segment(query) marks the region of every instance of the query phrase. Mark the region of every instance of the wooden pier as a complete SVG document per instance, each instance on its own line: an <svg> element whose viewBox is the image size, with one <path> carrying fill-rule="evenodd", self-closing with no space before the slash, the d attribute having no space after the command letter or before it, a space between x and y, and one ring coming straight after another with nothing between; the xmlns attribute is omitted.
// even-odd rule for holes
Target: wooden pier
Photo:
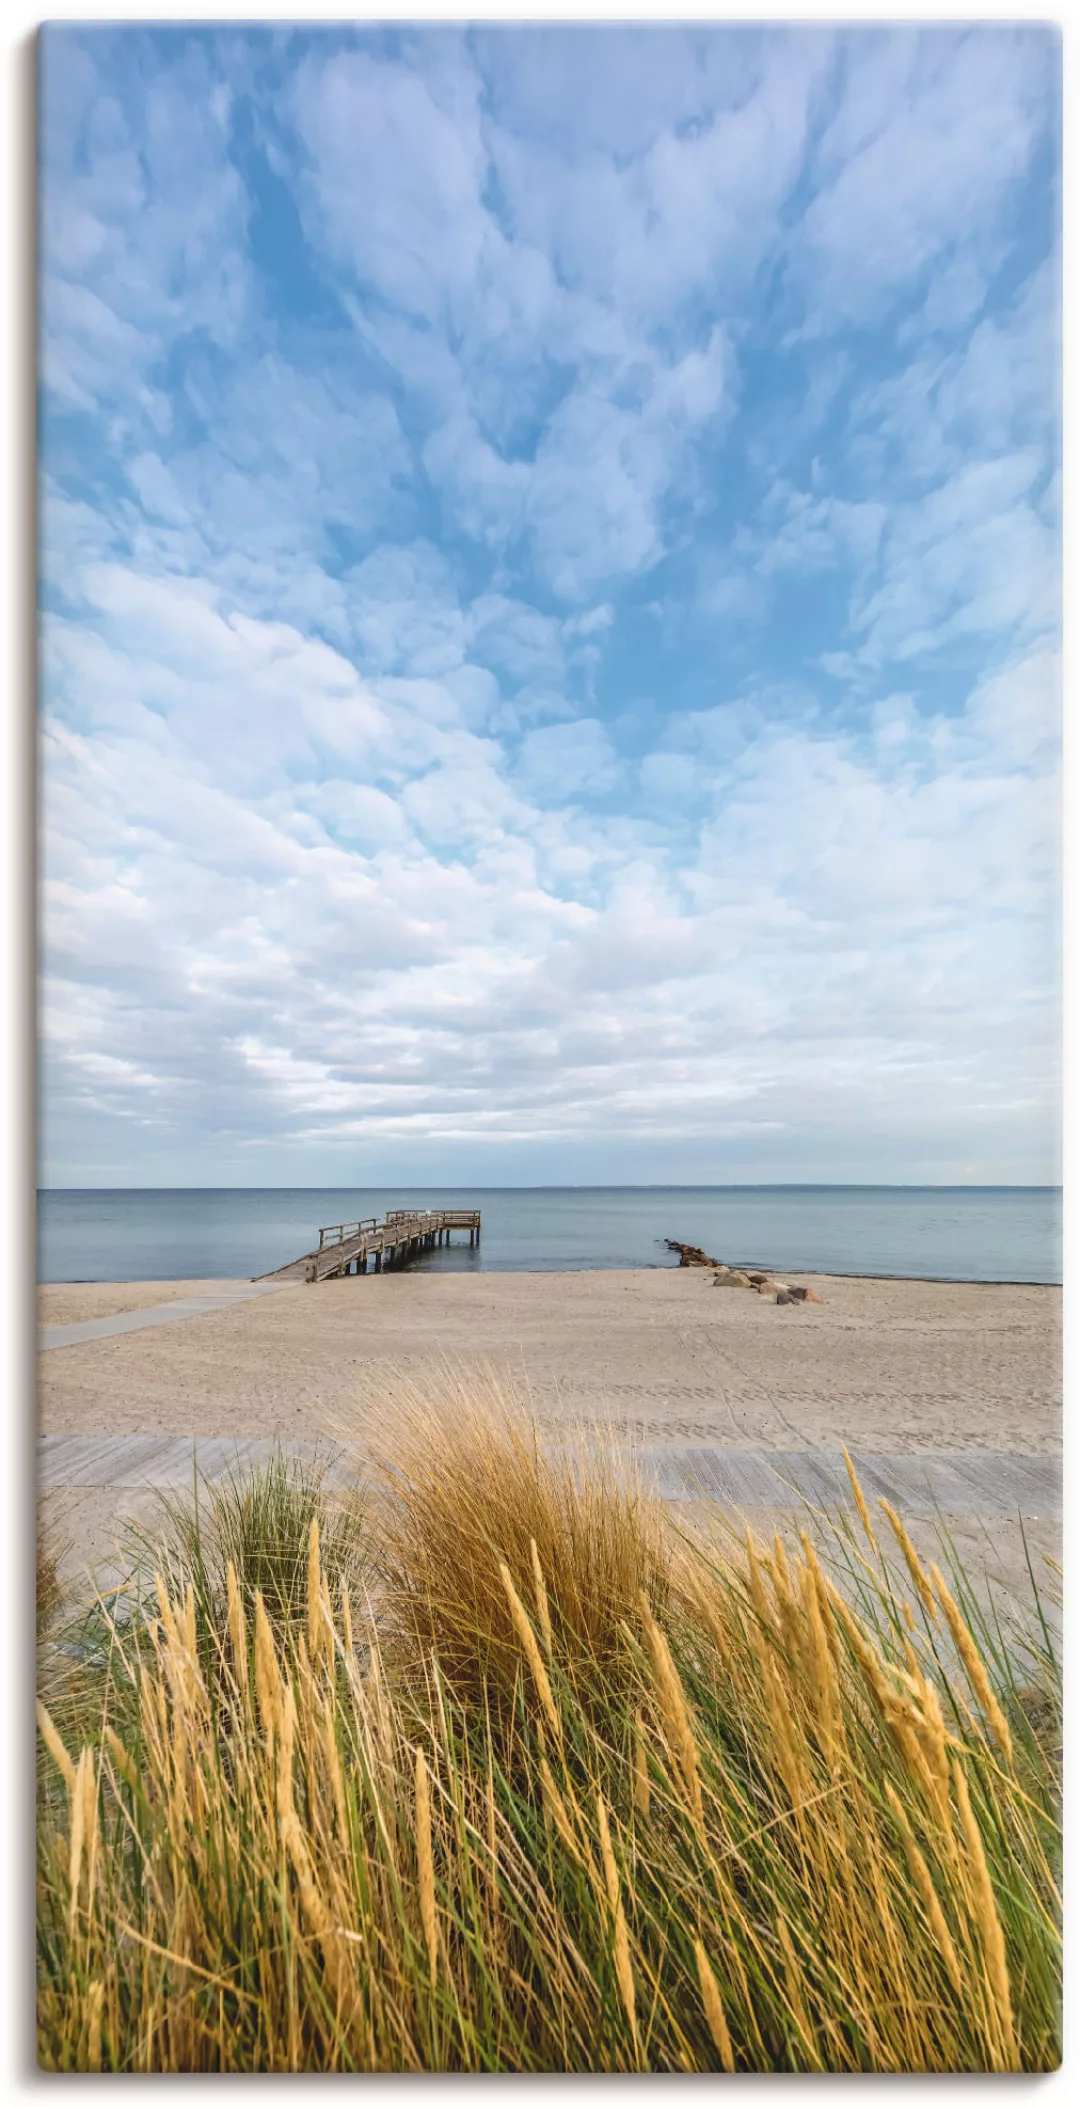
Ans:
<svg viewBox="0 0 1080 2107"><path fill-rule="evenodd" d="M376 1272L449 1243L453 1230L468 1231L470 1248L479 1244L482 1213L477 1209L446 1209L418 1211L394 1210L381 1219L369 1218L320 1227L318 1248L261 1279L272 1280L298 1279L313 1283L354 1273L367 1273L369 1261Z"/></svg>

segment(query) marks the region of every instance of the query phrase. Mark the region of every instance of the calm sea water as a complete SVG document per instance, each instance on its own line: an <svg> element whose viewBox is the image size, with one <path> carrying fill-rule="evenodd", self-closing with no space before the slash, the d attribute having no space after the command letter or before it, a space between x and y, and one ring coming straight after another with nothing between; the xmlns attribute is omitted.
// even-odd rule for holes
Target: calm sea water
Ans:
<svg viewBox="0 0 1080 2107"><path fill-rule="evenodd" d="M479 1206L484 1218L479 1250L462 1242L415 1262L428 1271L582 1270L673 1265L678 1260L663 1247L666 1237L700 1245L716 1258L779 1270L988 1281L1057 1282L1061 1281L1061 1196L1059 1188L825 1187L804 1186L475 1189L345 1189L45 1191L39 1195L39 1274L43 1282L246 1277L265 1273L314 1247L321 1226L404 1207Z"/></svg>

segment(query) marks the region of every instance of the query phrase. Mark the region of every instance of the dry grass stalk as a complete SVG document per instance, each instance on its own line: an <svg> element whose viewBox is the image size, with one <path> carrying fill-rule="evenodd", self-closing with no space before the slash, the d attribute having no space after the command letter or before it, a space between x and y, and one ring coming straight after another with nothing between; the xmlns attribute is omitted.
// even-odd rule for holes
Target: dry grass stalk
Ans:
<svg viewBox="0 0 1080 2107"><path fill-rule="evenodd" d="M695 1827L704 1841L704 1818L697 1749L692 1722L680 1679L672 1658L668 1642L652 1614L647 1596L642 1592L640 1599L641 1613L653 1667L655 1691L667 1734L681 1771L687 1799Z"/></svg>
<svg viewBox="0 0 1080 2107"><path fill-rule="evenodd" d="M87 2059L86 2066L89 2072L98 2074L101 2070L102 2054L102 2018L104 1998L104 1982L96 1981L90 1984L87 1995Z"/></svg>
<svg viewBox="0 0 1080 2107"><path fill-rule="evenodd" d="M635 1714L634 1731L634 1803L638 1812L644 1820L648 1820L651 1809L651 1789L642 1715L639 1711Z"/></svg>
<svg viewBox="0 0 1080 2107"><path fill-rule="evenodd" d="M988 1723L993 1737L1006 1761L1011 1765L1013 1760L1012 1740L1009 1726L994 1692L984 1663L967 1624L937 1565L932 1563L931 1574L955 1645L963 1663L972 1691Z"/></svg>
<svg viewBox="0 0 1080 2107"><path fill-rule="evenodd" d="M545 1647L550 1659L553 1649L552 1629L547 1591L535 1537L530 1537L530 1554L532 1563L538 1618Z"/></svg>
<svg viewBox="0 0 1080 2107"><path fill-rule="evenodd" d="M235 1567L231 1559L227 1563L226 1576L227 1598L227 1619L235 1669L238 1676L243 1676L246 1682L247 1652L246 1619Z"/></svg>
<svg viewBox="0 0 1080 2107"><path fill-rule="evenodd" d="M310 1526L308 1546L307 1581L308 1650L313 1667L317 1663L320 1649L321 1623L320 1613L321 1593L321 1576L319 1550L319 1525L317 1517L313 1517Z"/></svg>
<svg viewBox="0 0 1080 2107"><path fill-rule="evenodd" d="M936 1621L938 1615L932 1587L925 1573L902 1519L888 1500L882 1497L878 1503L888 1520L904 1557L911 1578L928 1614Z"/></svg>
<svg viewBox="0 0 1080 2107"><path fill-rule="evenodd" d="M255 1684L260 1713L269 1743L282 1731L282 1687L273 1638L262 1595L258 1592L255 1599Z"/></svg>
<svg viewBox="0 0 1080 2107"><path fill-rule="evenodd" d="M954 1761L954 1776L957 1802L964 1836L976 1907L976 1921L985 1958L988 1977L1001 2030L1004 2069L1014 2071L1020 2067L1018 2063L1004 1935L990 1877L981 1833L972 1808L966 1772L962 1762Z"/></svg>
<svg viewBox="0 0 1080 2107"><path fill-rule="evenodd" d="M694 1947L703 2006L711 2036L720 2056L723 2069L730 2074L735 2070L734 2051L717 1982L702 1942L699 1938L694 1940Z"/></svg>
<svg viewBox="0 0 1080 2107"><path fill-rule="evenodd" d="M92 1777L92 1760L90 1748L84 1747L79 1757L72 1794L68 1866L69 1906L68 1937L73 1940L77 1910L87 1823L87 1781Z"/></svg>
<svg viewBox="0 0 1080 2107"><path fill-rule="evenodd" d="M130 1789L136 1789L138 1782L138 1770L134 1760L117 1734L110 1724L105 1723L105 1737L118 1772Z"/></svg>
<svg viewBox="0 0 1080 2107"><path fill-rule="evenodd" d="M759 1551L748 1524L746 1534L746 1551L751 1597L759 1623L765 1632L771 1632L774 1627L774 1621L761 1576L761 1564Z"/></svg>
<svg viewBox="0 0 1080 2107"><path fill-rule="evenodd" d="M542 1792L545 1809L550 1821L571 1857L579 1864L584 1864L583 1855L546 1757L541 1757L540 1770Z"/></svg>
<svg viewBox="0 0 1080 2107"><path fill-rule="evenodd" d="M76 1767L62 1741L47 1709L39 1697L36 1703L37 1722L42 1737L68 1788L69 1794L74 1795L77 1776Z"/></svg>
<svg viewBox="0 0 1080 2107"><path fill-rule="evenodd" d="M543 1711L558 1743L562 1737L562 1727L546 1668L532 1626L506 1564L500 1563L499 1572L509 1605L514 1628L527 1658Z"/></svg>
<svg viewBox="0 0 1080 2107"><path fill-rule="evenodd" d="M876 1557L878 1550L877 1540L873 1528L869 1510L862 1487L847 1447L844 1446L842 1451L850 1483L862 1525L871 1549Z"/></svg>
<svg viewBox="0 0 1080 2107"><path fill-rule="evenodd" d="M789 2005L806 2053L812 2067L821 2069L822 2061L806 2007L803 1989L803 1973L796 1955L788 1923L784 1915L779 1914L776 1927L783 1955L785 1976Z"/></svg>
<svg viewBox="0 0 1080 2107"><path fill-rule="evenodd" d="M944 1960L949 1978L956 1993L960 1996L963 1987L959 1958L925 1859L917 1844L904 1808L891 1783L886 1781L886 1794L900 1830L908 1862L936 1942Z"/></svg>
<svg viewBox="0 0 1080 2107"><path fill-rule="evenodd" d="M428 1956L431 1986L436 1984L438 1961L438 1937L428 1769L423 1750L418 1746L416 1751L415 1780L416 1839L420 1912Z"/></svg>
<svg viewBox="0 0 1080 2107"><path fill-rule="evenodd" d="M614 1961L620 1993L630 2028L636 2060L641 2057L636 2014L636 2001L627 1927L621 1892L621 1884L612 1846L607 1809L602 1794L597 1793L598 1828L612 1928Z"/></svg>

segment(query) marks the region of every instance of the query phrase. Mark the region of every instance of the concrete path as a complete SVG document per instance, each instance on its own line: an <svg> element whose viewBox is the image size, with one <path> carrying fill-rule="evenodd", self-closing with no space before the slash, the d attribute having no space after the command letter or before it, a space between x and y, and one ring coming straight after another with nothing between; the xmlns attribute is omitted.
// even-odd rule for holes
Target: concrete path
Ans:
<svg viewBox="0 0 1080 2107"><path fill-rule="evenodd" d="M853 1459L869 1500L883 1496L901 1511L1035 1517L1059 1515L1062 1503L1061 1465L1057 1458L965 1451L907 1454L857 1453ZM652 1446L637 1451L648 1488L667 1501L709 1500L737 1509L800 1507L804 1500L824 1509L852 1505L850 1487L842 1455L823 1451L749 1451ZM73 1487L181 1489L192 1484L194 1468L209 1481L267 1459L278 1445L270 1439L85 1435L48 1435L39 1440L39 1489L44 1492ZM289 1439L288 1452L310 1457L331 1455L328 1445ZM345 1484L356 1473L340 1458L328 1463L327 1484Z"/></svg>
<svg viewBox="0 0 1080 2107"><path fill-rule="evenodd" d="M213 1294L180 1298L168 1303L154 1305L82 1322L39 1327L38 1351L70 1346L178 1321L232 1306L263 1295L280 1291L281 1286L295 1284L276 1281L256 1281L241 1283Z"/></svg>

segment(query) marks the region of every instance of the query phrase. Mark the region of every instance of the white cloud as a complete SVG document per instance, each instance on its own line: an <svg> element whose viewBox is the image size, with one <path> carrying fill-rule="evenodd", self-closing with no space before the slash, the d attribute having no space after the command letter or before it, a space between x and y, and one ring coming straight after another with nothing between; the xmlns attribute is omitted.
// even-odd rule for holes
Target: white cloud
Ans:
<svg viewBox="0 0 1080 2107"><path fill-rule="evenodd" d="M532 792L546 803L575 802L584 792L606 792L618 786L621 771L610 739L600 720L580 717L571 722L544 727L529 732L521 744L521 774Z"/></svg>
<svg viewBox="0 0 1080 2107"><path fill-rule="evenodd" d="M829 1175L838 1143L904 1176L918 1146L1045 1174L1053 1129L1056 1004L1056 276L1017 222L1017 201L1048 136L1045 37L1024 31L490 30L379 36L296 38L251 67L244 33L127 48L129 32L47 33L44 213L47 424L43 923L50 1129L63 1163L133 1162L123 1123L167 1175L216 1177L401 1145L385 1162L506 1161L558 1177L593 1147L599 1175L720 1169L740 1137L766 1137L773 1165ZM298 214L259 239L294 244L307 290L256 262L261 153ZM587 74L599 50L617 54L605 94Z"/></svg>
<svg viewBox="0 0 1080 2107"><path fill-rule="evenodd" d="M852 627L866 639L858 656L869 665L912 659L958 638L1032 634L1053 629L1057 616L1055 540L1032 504L1033 487L1042 470L1042 458L1032 450L966 466L919 503L896 507L888 524L877 583L859 595L852 610Z"/></svg>
<svg viewBox="0 0 1080 2107"><path fill-rule="evenodd" d="M846 316L874 315L896 290L914 283L961 238L974 246L974 261L988 267L998 256L994 209L1025 170L1047 118L1051 93L1050 38L982 24L976 29L926 39L907 29L847 39L848 71L840 107L815 156L819 182L798 229L806 260L797 267L816 280L815 316L830 327Z"/></svg>
<svg viewBox="0 0 1080 2107"><path fill-rule="evenodd" d="M691 841L587 815L577 798L618 778L604 727L587 719L530 733L513 781L497 744L475 738L440 684L393 683L369 699L343 662L285 631L190 602L181 609L113 579L93 581L117 634L104 656L57 661L57 702L73 682L89 735L56 731L48 745L45 928L51 963L50 1014L78 1018L78 1030L47 1034L58 1102L92 1103L104 1120L152 1097L156 1119L185 1120L196 1089L203 1119L235 1148L299 1134L439 1137L606 1132L690 1134L705 1119L775 1120L797 1089L800 1120L833 1119L863 1059L903 1123L933 1074L938 1105L996 1104L1006 1084L1038 1102L1049 1086L1053 1012L1045 840L1053 803L1054 665L1039 657L977 686L961 719L923 718L901 699L881 704L874 751L853 737L788 727L750 709L673 720L685 748L647 758L646 781L680 795L691 769L703 812ZM306 784L296 776L298 738L348 704L365 712L344 773ZM114 706L117 690L169 689L164 663L183 639L186 671L154 745ZM190 690L219 693L226 673L233 715L190 706ZM402 787L391 797L377 779L390 764Z"/></svg>

